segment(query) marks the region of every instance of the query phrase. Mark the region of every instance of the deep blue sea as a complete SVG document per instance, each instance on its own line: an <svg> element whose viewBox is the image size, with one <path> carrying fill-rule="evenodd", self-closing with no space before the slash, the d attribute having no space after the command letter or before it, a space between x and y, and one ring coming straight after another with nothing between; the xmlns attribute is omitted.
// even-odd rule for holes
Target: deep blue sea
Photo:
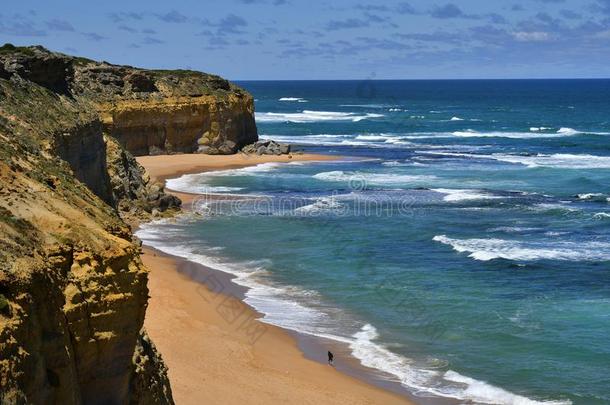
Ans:
<svg viewBox="0 0 610 405"><path fill-rule="evenodd" d="M325 81L239 82L255 96L258 131L262 137L288 142L305 151L352 157L336 162L265 164L249 168L186 176L167 182L171 190L236 194L232 201L203 201L199 206L202 216L146 225L138 236L155 247L237 275L237 283L250 287L246 301L265 314L264 321L309 334L342 341L363 365L377 369L418 396L456 398L462 403L515 404L610 404L610 80L517 80L513 81Z"/></svg>

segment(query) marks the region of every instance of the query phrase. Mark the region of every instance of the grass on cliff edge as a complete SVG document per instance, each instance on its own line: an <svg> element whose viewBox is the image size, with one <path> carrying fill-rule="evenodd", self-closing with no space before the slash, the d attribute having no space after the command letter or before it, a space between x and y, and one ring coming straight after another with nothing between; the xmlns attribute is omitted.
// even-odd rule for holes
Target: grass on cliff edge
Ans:
<svg viewBox="0 0 610 405"><path fill-rule="evenodd" d="M6 43L1 47L0 48L0 54L20 53L32 56L34 53L32 50L26 47L18 47L10 43Z"/></svg>

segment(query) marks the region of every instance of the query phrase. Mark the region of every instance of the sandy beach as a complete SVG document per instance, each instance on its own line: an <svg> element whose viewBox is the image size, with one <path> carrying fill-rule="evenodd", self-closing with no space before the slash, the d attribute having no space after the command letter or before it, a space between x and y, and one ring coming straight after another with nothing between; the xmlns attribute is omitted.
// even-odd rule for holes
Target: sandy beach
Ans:
<svg viewBox="0 0 610 405"><path fill-rule="evenodd" d="M173 155L142 156L137 158L137 161L144 166L152 179L158 181L163 181L169 178L176 177L185 174L200 173L213 170L218 170L233 169L265 163L286 163L296 161L325 161L338 159L338 157L329 155L313 154L269 155L252 155L240 153L233 155L177 154ZM172 194L176 195L182 200L184 208L188 209L193 198L198 195L194 194L172 191Z"/></svg>
<svg viewBox="0 0 610 405"><path fill-rule="evenodd" d="M228 294L229 278L214 276L213 272L207 274L204 267L173 257L144 246L143 260L149 270L149 291L150 299L144 324L168 366L174 398L177 404L221 403L226 404L265 404L288 403L311 404L413 404L408 399L342 373L330 366L305 358L293 336L283 329L264 324L256 320L260 315L237 298L238 294ZM138 161L146 168L153 179L162 180L181 174L242 167L267 162L276 162L328 160L333 156L304 154L291 156L259 156L237 155L228 156L178 155L139 157ZM188 209L189 194L179 193ZM192 276L196 273L198 279L207 283L195 282Z"/></svg>

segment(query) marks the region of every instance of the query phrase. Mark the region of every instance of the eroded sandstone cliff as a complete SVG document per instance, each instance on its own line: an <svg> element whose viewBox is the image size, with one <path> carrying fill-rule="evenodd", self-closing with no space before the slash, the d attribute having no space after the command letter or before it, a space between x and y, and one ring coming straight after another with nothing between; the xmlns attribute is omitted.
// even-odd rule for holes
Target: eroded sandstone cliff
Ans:
<svg viewBox="0 0 610 405"><path fill-rule="evenodd" d="M139 155L182 152L186 153L199 152L213 154L230 154L258 140L254 116L254 101L250 94L218 76L187 70L147 70L78 58L52 52L40 47L27 47L17 54L13 52L0 52L0 77L15 74L34 82L59 94L68 94L77 99L91 102L101 114L104 127L108 134L114 137L132 154Z"/></svg>
<svg viewBox="0 0 610 405"><path fill-rule="evenodd" d="M140 216L178 206L180 201L164 193L161 185L151 183L144 170L108 131L99 114L103 102L74 88L75 63L89 63L36 48L0 49L0 403L105 403L162 404L173 403L165 366L142 327L148 298L147 273L139 257L140 248L120 214Z"/></svg>

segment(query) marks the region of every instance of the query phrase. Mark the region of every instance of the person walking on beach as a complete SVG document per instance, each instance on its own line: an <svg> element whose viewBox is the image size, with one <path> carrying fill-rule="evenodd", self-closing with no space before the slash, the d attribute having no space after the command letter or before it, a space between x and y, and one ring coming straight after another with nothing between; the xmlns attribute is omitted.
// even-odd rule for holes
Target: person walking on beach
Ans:
<svg viewBox="0 0 610 405"><path fill-rule="evenodd" d="M334 366L334 356L332 352L328 351L328 364L332 366L333 364Z"/></svg>

